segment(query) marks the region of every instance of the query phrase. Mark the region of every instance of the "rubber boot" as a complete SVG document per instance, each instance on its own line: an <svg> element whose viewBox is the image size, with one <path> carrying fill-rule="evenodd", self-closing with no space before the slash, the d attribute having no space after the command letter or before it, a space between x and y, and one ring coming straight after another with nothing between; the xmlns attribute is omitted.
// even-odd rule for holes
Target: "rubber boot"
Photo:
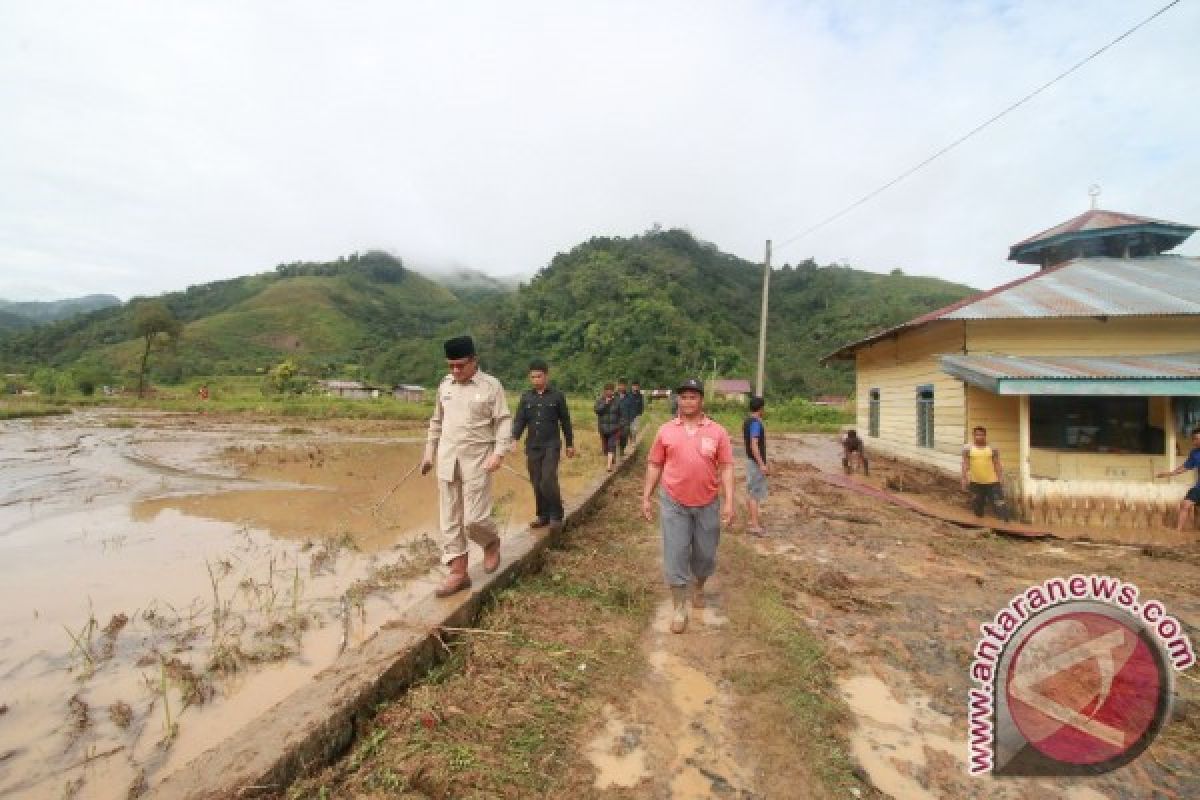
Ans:
<svg viewBox="0 0 1200 800"><path fill-rule="evenodd" d="M704 609L706 606L706 601L703 592L704 586L707 578L697 578L692 593L692 607L695 609Z"/></svg>
<svg viewBox="0 0 1200 800"><path fill-rule="evenodd" d="M490 574L495 572L498 568L500 564L501 541L498 539L484 549L484 557L483 566L486 573Z"/></svg>
<svg viewBox="0 0 1200 800"><path fill-rule="evenodd" d="M435 590L435 597L445 598L471 586L471 581L467 572L468 562L466 554L453 558L448 564L450 571L443 583Z"/></svg>
<svg viewBox="0 0 1200 800"><path fill-rule="evenodd" d="M688 586L671 586L674 609L670 629L673 634L682 634L686 629L688 621Z"/></svg>

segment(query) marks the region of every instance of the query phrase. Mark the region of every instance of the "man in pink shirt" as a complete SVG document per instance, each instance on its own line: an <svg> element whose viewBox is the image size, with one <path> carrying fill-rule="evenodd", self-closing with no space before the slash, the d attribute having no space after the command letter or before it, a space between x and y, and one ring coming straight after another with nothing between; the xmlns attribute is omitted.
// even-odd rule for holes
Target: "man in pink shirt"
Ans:
<svg viewBox="0 0 1200 800"><path fill-rule="evenodd" d="M653 521L652 496L661 479L660 508L664 572L673 597L674 607L671 629L673 633L685 632L688 620L687 594L690 582L695 581L693 607L704 608L703 586L715 570L721 524L731 525L734 512L733 456L729 436L723 427L703 413L703 383L693 378L678 386L679 416L660 426L650 451L642 499L643 513L648 521Z"/></svg>

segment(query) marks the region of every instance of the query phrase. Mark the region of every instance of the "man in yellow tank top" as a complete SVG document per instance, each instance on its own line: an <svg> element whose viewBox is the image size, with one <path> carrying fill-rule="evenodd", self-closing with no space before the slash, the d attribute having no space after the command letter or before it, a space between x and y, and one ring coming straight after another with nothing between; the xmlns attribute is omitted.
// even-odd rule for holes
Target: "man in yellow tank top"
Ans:
<svg viewBox="0 0 1200 800"><path fill-rule="evenodd" d="M991 504L997 516L1005 522L1009 521L1009 513L1003 491L1003 471L997 449L987 444L987 430L982 426L976 426L973 430L973 442L965 445L962 452L962 488L970 492L972 510L977 517L982 517L987 503Z"/></svg>

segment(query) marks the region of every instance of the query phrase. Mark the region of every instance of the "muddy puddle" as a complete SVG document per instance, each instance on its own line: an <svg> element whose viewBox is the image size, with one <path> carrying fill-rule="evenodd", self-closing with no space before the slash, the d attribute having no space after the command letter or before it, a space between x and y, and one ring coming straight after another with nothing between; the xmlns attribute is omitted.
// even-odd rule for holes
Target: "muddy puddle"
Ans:
<svg viewBox="0 0 1200 800"><path fill-rule="evenodd" d="M850 709L856 715L858 726L851 738L852 754L878 789L894 797L916 800L933 800L937 796L918 780L930 767L928 753L932 750L961 760L965 772L965 749L950 717L930 708L928 698L915 693L902 700L896 697L888 683L873 674L861 673L844 679L839 687Z"/></svg>
<svg viewBox="0 0 1200 800"><path fill-rule="evenodd" d="M670 797L679 800L705 800L717 797L754 797L755 773L746 761L733 726L734 698L728 682L711 675L699 667L712 660L712 637L729 621L711 598L708 608L691 610L688 637L669 633L672 608L670 600L661 603L644 643L650 669L644 683L624 708L605 707L605 724L584 749L596 772L595 789L638 788L650 796Z"/></svg>
<svg viewBox="0 0 1200 800"><path fill-rule="evenodd" d="M117 798L154 784L276 703L430 591L436 580L437 485L415 474L391 491L421 454L412 432L311 429L299 434L278 424L223 424L187 416L89 413L57 419L0 423L0 796L30 798ZM497 520L512 531L524 527L532 515L529 485L520 476L503 470L497 477ZM584 458L563 464L564 491L569 494L583 484L596 464Z"/></svg>

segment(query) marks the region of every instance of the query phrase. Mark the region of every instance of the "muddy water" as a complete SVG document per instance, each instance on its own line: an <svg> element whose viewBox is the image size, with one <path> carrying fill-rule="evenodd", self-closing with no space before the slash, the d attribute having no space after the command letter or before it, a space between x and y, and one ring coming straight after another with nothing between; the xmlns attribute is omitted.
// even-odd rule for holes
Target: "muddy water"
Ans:
<svg viewBox="0 0 1200 800"><path fill-rule="evenodd" d="M713 653L704 652L727 619L711 599L709 608L691 610L688 636L677 636L668 632L673 611L671 601L662 602L643 644L650 668L645 683L624 709L605 708L605 727L589 742L585 753L596 771L595 789L638 788L647 796L668 797L678 800L704 800L715 797L754 796L755 775L738 750L738 740L732 724L734 699L729 685L698 667L712 663Z"/></svg>
<svg viewBox="0 0 1200 800"><path fill-rule="evenodd" d="M963 759L965 770L965 750L950 718L929 708L929 699L915 694L904 701L897 699L888 684L873 674L861 673L844 680L839 687L848 705L857 718L858 726L852 737L852 752L857 762L865 769L874 785L889 795L917 800L934 800L937 796L918 782L917 776L927 769L927 749L938 750Z"/></svg>
<svg viewBox="0 0 1200 800"><path fill-rule="evenodd" d="M418 443L318 430L302 437L283 435L277 425L215 425L189 417L88 414L49 421L0 423L0 797L123 798L130 787L153 784L282 699L433 587L436 575L427 573L434 549L423 536L436 532L436 488L431 479L414 476L380 504L418 454ZM515 528L531 516L528 483L504 471L497 482L498 520ZM347 593L352 584L387 572L387 567L402 576L381 589ZM591 460L564 468L567 491L583 482Z"/></svg>
<svg viewBox="0 0 1200 800"><path fill-rule="evenodd" d="M327 538L347 539L364 552L376 552L395 545L399 539L417 530L435 536L439 525L436 479L413 471L423 454L423 444L415 440L391 444L314 442L270 447L262 445L231 447L226 455L240 467L243 476L276 484L306 485L302 490L254 489L155 498L138 503L133 512L138 519L150 519L165 509L174 509L193 516L251 525L269 530L274 536L302 541ZM533 497L517 458L508 459L512 464L494 474L495 517L502 528L523 527L534 516ZM561 479L564 494L571 497L582 488L590 462L581 460L564 463Z"/></svg>
<svg viewBox="0 0 1200 800"><path fill-rule="evenodd" d="M641 742L643 731L640 726L631 725L623 720L613 706L606 706L603 710L605 717L605 726L589 743L585 749L588 759L598 771L593 786L598 789L633 788L651 775L647 766L647 753Z"/></svg>

